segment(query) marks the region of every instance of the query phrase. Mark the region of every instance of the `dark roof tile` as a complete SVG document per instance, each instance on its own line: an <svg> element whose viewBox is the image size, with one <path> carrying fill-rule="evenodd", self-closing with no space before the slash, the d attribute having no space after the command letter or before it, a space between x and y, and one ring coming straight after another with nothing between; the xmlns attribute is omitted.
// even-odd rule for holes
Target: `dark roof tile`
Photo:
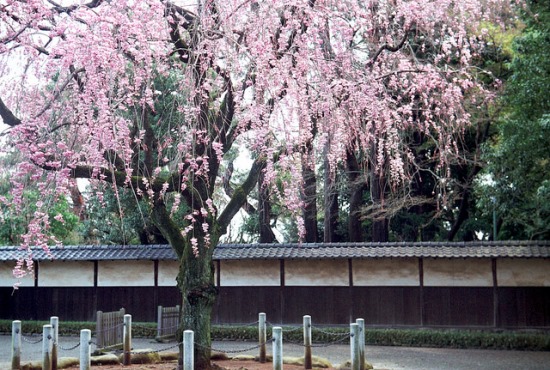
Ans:
<svg viewBox="0 0 550 370"><path fill-rule="evenodd" d="M504 241L490 242L484 241L467 243L461 242L452 243L448 242L386 243L322 243L300 244L222 244L216 247L214 254L214 260L261 259L280 259L284 258L297 259L358 258L394 258L413 257L436 258L480 258L503 257L532 258L550 258L550 241ZM102 245L81 245L76 246L51 247L51 257L41 249L32 249L32 259L39 261L54 259L62 260L176 260L176 256L170 245L134 245L128 246L116 245L112 246ZM21 250L17 247L0 247L0 261L12 261L25 256L26 252Z"/></svg>

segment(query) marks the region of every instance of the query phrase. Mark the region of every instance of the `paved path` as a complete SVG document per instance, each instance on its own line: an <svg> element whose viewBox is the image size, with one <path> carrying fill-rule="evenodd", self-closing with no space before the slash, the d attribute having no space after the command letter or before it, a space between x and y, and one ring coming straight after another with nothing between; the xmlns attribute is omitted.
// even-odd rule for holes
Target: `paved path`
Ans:
<svg viewBox="0 0 550 370"><path fill-rule="evenodd" d="M462 370L471 370L475 369L492 370L550 370L550 352L537 352L482 350L472 350L421 348L374 346L367 346L366 351L367 360L374 365L376 369L401 370L439 370L443 369ZM333 345L325 347L313 347L313 354L326 358L335 365L342 363L350 357L348 345ZM33 336L22 343L22 362L41 359L42 345L28 343L41 339ZM0 335L0 370L9 369L11 358L11 336L5 335ZM59 357L78 357L80 349L65 350L79 343L78 337L62 337L59 342L60 348ZM248 342L240 342L226 341L213 343L213 349L231 352L254 347L256 343ZM148 349L159 350L172 347L175 343L158 343L150 339L142 339L134 338L132 344L135 349ZM285 356L298 356L303 354L303 347L285 342L283 349ZM257 354L258 349L242 352L249 354Z"/></svg>

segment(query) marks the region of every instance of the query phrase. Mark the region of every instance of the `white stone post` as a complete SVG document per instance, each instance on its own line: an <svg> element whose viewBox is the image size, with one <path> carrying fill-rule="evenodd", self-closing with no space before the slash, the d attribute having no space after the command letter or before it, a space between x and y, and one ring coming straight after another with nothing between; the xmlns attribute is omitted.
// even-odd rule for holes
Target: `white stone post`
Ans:
<svg viewBox="0 0 550 370"><path fill-rule="evenodd" d="M132 320L132 316L129 314L124 314L123 337L123 365L127 366L131 364L131 338L132 332L131 328Z"/></svg>
<svg viewBox="0 0 550 370"><path fill-rule="evenodd" d="M304 348L304 369L312 369L312 333L311 316L306 314L303 318L303 326Z"/></svg>
<svg viewBox="0 0 550 370"><path fill-rule="evenodd" d="M21 321L16 320L12 322L12 362L11 360L12 365L11 370L20 370L21 364Z"/></svg>
<svg viewBox="0 0 550 370"><path fill-rule="evenodd" d="M273 327L273 340L274 338L273 347L273 370L283 370L283 354L282 327Z"/></svg>
<svg viewBox="0 0 550 370"><path fill-rule="evenodd" d="M194 370L194 332L191 330L184 330L184 351L183 356L184 354L183 365L183 370Z"/></svg>
<svg viewBox="0 0 550 370"><path fill-rule="evenodd" d="M53 345L52 336L52 326L48 324L43 326L43 353L42 370L52 370L52 343Z"/></svg>
<svg viewBox="0 0 550 370"><path fill-rule="evenodd" d="M58 337L59 329L58 331L59 322L59 318L55 316L54 316L50 318L50 324L52 327L52 370L57 370L58 352Z"/></svg>
<svg viewBox="0 0 550 370"><path fill-rule="evenodd" d="M82 329L80 333L80 365L79 370L91 370L91 330L87 329Z"/></svg>
<svg viewBox="0 0 550 370"><path fill-rule="evenodd" d="M350 323L350 340L351 362L351 370L360 370L359 346L359 325L356 323Z"/></svg>
<svg viewBox="0 0 550 370"><path fill-rule="evenodd" d="M360 370L365 370L365 323L364 319L360 318L355 320L358 325L359 337L359 352Z"/></svg>
<svg viewBox="0 0 550 370"><path fill-rule="evenodd" d="M266 326L266 314L264 313L259 313L258 327L259 333L259 346L260 351L259 356L260 363L265 363L266 361L266 343L267 339Z"/></svg>

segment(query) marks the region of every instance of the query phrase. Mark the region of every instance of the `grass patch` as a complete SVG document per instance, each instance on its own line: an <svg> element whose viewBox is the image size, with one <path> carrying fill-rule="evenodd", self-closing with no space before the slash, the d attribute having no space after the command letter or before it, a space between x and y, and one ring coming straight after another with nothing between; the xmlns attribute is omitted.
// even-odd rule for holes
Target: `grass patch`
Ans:
<svg viewBox="0 0 550 370"><path fill-rule="evenodd" d="M550 335L544 331L529 331L531 332L448 329L375 329L367 328L365 339L367 345L403 346L412 347L429 347L475 349L550 351ZM258 328L253 325L246 326L232 325L213 325L212 330L212 340L227 340L258 341ZM314 327L312 331L312 339L314 343L348 343L349 329L345 327L325 327L321 329ZM90 329L94 335L95 327L95 322L60 322L59 332L60 336L80 336L80 329ZM156 334L156 323L134 322L132 326L132 335L137 338L154 338ZM302 328L298 326L283 326L283 340L295 343L303 343ZM22 321L22 331L24 335L37 335L42 333L43 325L50 323L46 321ZM0 320L0 333L11 335L12 320ZM272 336L271 327L267 327L267 338Z"/></svg>

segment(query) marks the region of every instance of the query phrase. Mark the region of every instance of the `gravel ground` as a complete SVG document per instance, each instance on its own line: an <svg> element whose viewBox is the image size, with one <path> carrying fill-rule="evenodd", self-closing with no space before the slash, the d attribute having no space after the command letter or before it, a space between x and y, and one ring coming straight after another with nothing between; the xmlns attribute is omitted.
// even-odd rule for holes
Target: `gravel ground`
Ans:
<svg viewBox="0 0 550 370"><path fill-rule="evenodd" d="M479 369L488 370L550 370L550 352L507 351L485 350L466 350L452 349L367 346L366 351L367 360L374 365L375 369L402 370L438 370L442 369L465 370ZM348 345L332 345L313 348L313 354L327 359L335 365L342 363L350 358ZM241 342L225 341L212 343L213 349L232 353L257 354L257 349L242 351L257 346L252 342ZM41 359L42 343L32 344L42 337L36 337L26 337L22 344L22 363ZM146 349L175 351L174 342L164 343L158 343L150 339L143 339L133 338L132 343L134 349ZM0 370L10 369L11 355L11 336L5 335L0 335ZM79 357L79 348L68 350L79 343L79 337L61 337L59 343L59 357ZM298 356L303 354L303 348L299 345L284 343L283 348L285 356Z"/></svg>

